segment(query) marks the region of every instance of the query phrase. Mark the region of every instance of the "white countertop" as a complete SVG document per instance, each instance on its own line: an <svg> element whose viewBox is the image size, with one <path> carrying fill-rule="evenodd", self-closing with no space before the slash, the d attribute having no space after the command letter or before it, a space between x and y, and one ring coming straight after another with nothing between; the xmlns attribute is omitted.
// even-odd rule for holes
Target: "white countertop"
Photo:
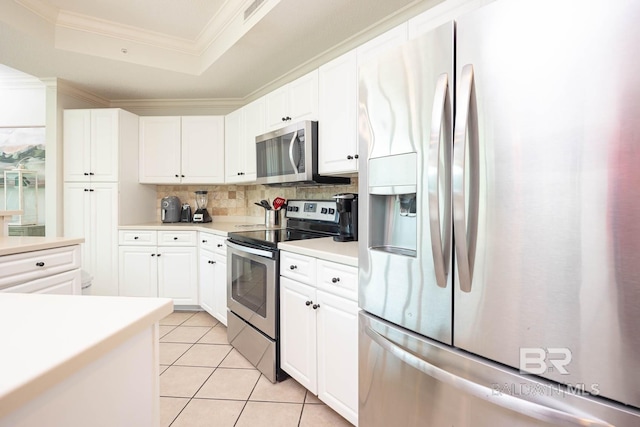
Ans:
<svg viewBox="0 0 640 427"><path fill-rule="evenodd" d="M326 238L321 238L279 243L278 247L282 250L309 256L352 266L358 267L358 242L335 242L331 236Z"/></svg>
<svg viewBox="0 0 640 427"><path fill-rule="evenodd" d="M0 236L0 256L33 251L48 249L72 245L80 244L84 242L84 238L47 237L31 236Z"/></svg>
<svg viewBox="0 0 640 427"><path fill-rule="evenodd" d="M208 223L157 223L159 222L131 225L123 226L119 226L119 230L165 230L169 231L184 230L190 230L208 232L226 237L229 232L259 230L266 229L264 222L260 223L253 223L250 221L215 221Z"/></svg>
<svg viewBox="0 0 640 427"><path fill-rule="evenodd" d="M0 295L0 335L3 350L0 354L0 418L66 378L83 367L96 360L172 312L173 304L171 299L155 298L100 297L38 294L4 294Z"/></svg>

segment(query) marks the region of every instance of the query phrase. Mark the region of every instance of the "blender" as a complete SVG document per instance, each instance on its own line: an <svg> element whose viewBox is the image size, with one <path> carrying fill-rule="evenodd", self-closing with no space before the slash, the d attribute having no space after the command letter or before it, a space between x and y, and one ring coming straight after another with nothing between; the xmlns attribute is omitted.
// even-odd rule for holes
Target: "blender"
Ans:
<svg viewBox="0 0 640 427"><path fill-rule="evenodd" d="M196 197L195 196L196 201L197 209L194 214L193 218L193 222L207 223L213 221L207 210L208 198L208 191L201 190L199 191L195 191Z"/></svg>

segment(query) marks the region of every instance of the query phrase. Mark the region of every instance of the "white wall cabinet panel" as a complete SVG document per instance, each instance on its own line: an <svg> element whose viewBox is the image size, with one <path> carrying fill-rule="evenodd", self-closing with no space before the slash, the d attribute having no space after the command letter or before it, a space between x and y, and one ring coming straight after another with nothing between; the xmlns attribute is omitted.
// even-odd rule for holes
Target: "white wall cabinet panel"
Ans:
<svg viewBox="0 0 640 427"><path fill-rule="evenodd" d="M64 128L63 132L64 140L64 179L68 182L90 181L113 182L118 181L118 164L120 129L120 119L124 112L118 109L88 109L84 110L64 110Z"/></svg>
<svg viewBox="0 0 640 427"><path fill-rule="evenodd" d="M139 179L141 183L181 183L181 177L181 118L170 116L158 116L156 117L140 117L140 156Z"/></svg>
<svg viewBox="0 0 640 427"><path fill-rule="evenodd" d="M318 71L317 69L293 81L270 93L265 96L265 109L267 129L269 131L277 129L298 121L307 120L318 120Z"/></svg>
<svg viewBox="0 0 640 427"><path fill-rule="evenodd" d="M255 137L266 132L265 117L265 99L261 98L225 116L225 183L247 183L256 181L256 152Z"/></svg>
<svg viewBox="0 0 640 427"><path fill-rule="evenodd" d="M313 393L317 395L317 372L316 313L312 307L315 300L315 288L295 281L285 277L281 277L280 288L280 342L281 368L302 385Z"/></svg>
<svg viewBox="0 0 640 427"><path fill-rule="evenodd" d="M193 183L197 184L208 183L224 183L224 167L225 158L224 153L224 116L183 116L182 121L181 151L182 155L181 167L182 183Z"/></svg>
<svg viewBox="0 0 640 427"><path fill-rule="evenodd" d="M367 62L389 49L400 46L408 40L408 26L407 22L405 22L380 35L356 48L359 66Z"/></svg>
<svg viewBox="0 0 640 427"><path fill-rule="evenodd" d="M179 183L188 184L216 184L224 182L224 116L157 116L155 117L140 117L140 162L139 179L140 183L165 184Z"/></svg>
<svg viewBox="0 0 640 427"><path fill-rule="evenodd" d="M318 165L319 173L325 175L357 172L358 167L357 100L358 95L357 90L357 52L353 50L318 68L319 70L319 138Z"/></svg>
<svg viewBox="0 0 640 427"><path fill-rule="evenodd" d="M64 223L66 236L83 236L86 242L82 244L83 266L94 278L90 290L93 295L118 295L118 240L117 236L118 218L118 183L76 183L72 182L65 184L65 212Z"/></svg>
<svg viewBox="0 0 640 427"><path fill-rule="evenodd" d="M214 316L215 296L215 267L214 253L208 250L203 249L200 246L199 257L199 264L198 268L199 272L199 295L200 299L199 304L206 312L213 316Z"/></svg>

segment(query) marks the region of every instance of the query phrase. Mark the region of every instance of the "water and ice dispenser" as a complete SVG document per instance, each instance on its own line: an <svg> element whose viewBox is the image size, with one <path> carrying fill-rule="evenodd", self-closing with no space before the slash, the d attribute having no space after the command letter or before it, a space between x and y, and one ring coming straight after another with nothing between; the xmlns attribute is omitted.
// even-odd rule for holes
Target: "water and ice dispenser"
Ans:
<svg viewBox="0 0 640 427"><path fill-rule="evenodd" d="M416 257L417 245L417 228L418 204L416 199L417 187L417 153L410 153L374 158L369 159L368 183L369 203L369 249L409 256Z"/></svg>

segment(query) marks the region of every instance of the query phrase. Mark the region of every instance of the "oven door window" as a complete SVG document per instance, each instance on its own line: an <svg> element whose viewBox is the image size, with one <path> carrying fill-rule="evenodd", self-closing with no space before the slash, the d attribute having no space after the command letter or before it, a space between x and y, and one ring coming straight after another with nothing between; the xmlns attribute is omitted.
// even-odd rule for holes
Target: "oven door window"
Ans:
<svg viewBox="0 0 640 427"><path fill-rule="evenodd" d="M288 175L305 172L304 129L303 129L260 142L256 144L257 168L257 177L268 177L284 175ZM294 164L297 171L294 170Z"/></svg>
<svg viewBox="0 0 640 427"><path fill-rule="evenodd" d="M232 281L231 286L232 294L232 298L236 301L262 317L266 319L267 313L267 297L268 269L266 265L247 258L236 256L232 256Z"/></svg>

